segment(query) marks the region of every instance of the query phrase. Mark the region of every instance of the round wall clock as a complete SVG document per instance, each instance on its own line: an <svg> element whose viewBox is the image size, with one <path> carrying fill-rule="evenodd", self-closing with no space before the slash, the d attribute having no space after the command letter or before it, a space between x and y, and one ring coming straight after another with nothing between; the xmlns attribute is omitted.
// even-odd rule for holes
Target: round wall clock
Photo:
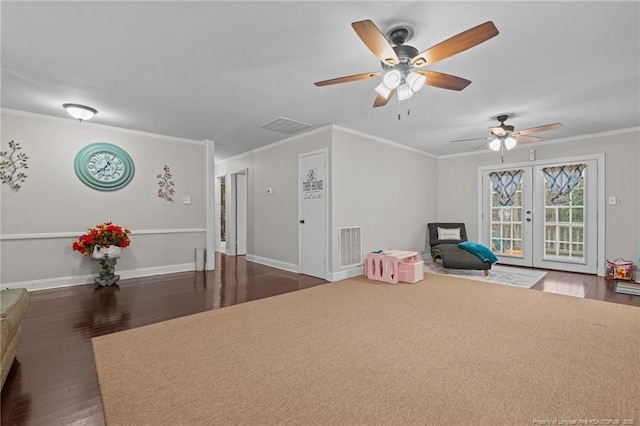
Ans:
<svg viewBox="0 0 640 426"><path fill-rule="evenodd" d="M132 159L125 150L115 145L102 142L88 145L81 149L76 156L74 162L74 167L76 174L81 181L88 186L95 189L105 191L117 190L127 185L133 177L134 173L134 164Z"/></svg>

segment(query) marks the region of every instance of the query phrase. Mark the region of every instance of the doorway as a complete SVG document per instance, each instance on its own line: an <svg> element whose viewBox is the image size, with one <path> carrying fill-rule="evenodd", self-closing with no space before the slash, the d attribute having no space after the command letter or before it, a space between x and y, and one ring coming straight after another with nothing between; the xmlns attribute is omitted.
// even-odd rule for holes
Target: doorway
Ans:
<svg viewBox="0 0 640 426"><path fill-rule="evenodd" d="M538 162L534 164L482 168L480 177L482 205L480 225L482 241L497 255L501 264L533 267L594 274L598 273L604 251L602 225L599 219L599 206L605 202L599 173L601 158L576 158L554 162Z"/></svg>

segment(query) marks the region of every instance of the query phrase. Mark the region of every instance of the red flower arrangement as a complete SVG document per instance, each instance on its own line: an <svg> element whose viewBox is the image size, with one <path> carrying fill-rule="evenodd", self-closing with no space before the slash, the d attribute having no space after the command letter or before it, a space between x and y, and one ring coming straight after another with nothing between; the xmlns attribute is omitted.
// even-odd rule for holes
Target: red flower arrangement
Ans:
<svg viewBox="0 0 640 426"><path fill-rule="evenodd" d="M73 243L72 247L74 251L78 251L84 255L89 255L93 252L94 246L98 245L107 248L111 245L119 246L123 248L130 245L130 240L127 234L132 233L129 229L121 227L110 222L106 222L98 225L92 228L89 228L87 233L79 237L78 241Z"/></svg>

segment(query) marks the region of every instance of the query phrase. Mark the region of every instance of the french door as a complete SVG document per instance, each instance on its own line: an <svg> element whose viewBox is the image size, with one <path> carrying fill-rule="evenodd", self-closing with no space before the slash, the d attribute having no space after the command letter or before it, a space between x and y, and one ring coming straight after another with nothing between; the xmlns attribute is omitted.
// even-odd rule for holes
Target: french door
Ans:
<svg viewBox="0 0 640 426"><path fill-rule="evenodd" d="M598 272L598 159L590 159L568 162L539 164L520 166L504 166L481 169L482 200L481 237L484 245L490 246L499 259L499 263L504 264L562 270L594 274Z"/></svg>

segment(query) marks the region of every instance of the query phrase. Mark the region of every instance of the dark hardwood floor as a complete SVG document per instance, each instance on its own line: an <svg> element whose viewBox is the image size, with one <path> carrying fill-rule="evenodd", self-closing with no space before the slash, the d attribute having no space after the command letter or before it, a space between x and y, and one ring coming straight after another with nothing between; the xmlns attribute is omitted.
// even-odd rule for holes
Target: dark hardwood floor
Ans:
<svg viewBox="0 0 640 426"><path fill-rule="evenodd" d="M90 339L97 336L138 327L204 311L210 310L319 285L327 281L311 277L287 272L246 261L244 257L217 256L217 270L209 272L189 272L143 278L123 280L112 288L100 288L90 285L32 292L30 309L22 323L23 336L16 359L2 390L0 421L1 425L104 425L99 391ZM640 297L616 294L613 283L596 276L550 271L533 289L617 303L640 306Z"/></svg>

